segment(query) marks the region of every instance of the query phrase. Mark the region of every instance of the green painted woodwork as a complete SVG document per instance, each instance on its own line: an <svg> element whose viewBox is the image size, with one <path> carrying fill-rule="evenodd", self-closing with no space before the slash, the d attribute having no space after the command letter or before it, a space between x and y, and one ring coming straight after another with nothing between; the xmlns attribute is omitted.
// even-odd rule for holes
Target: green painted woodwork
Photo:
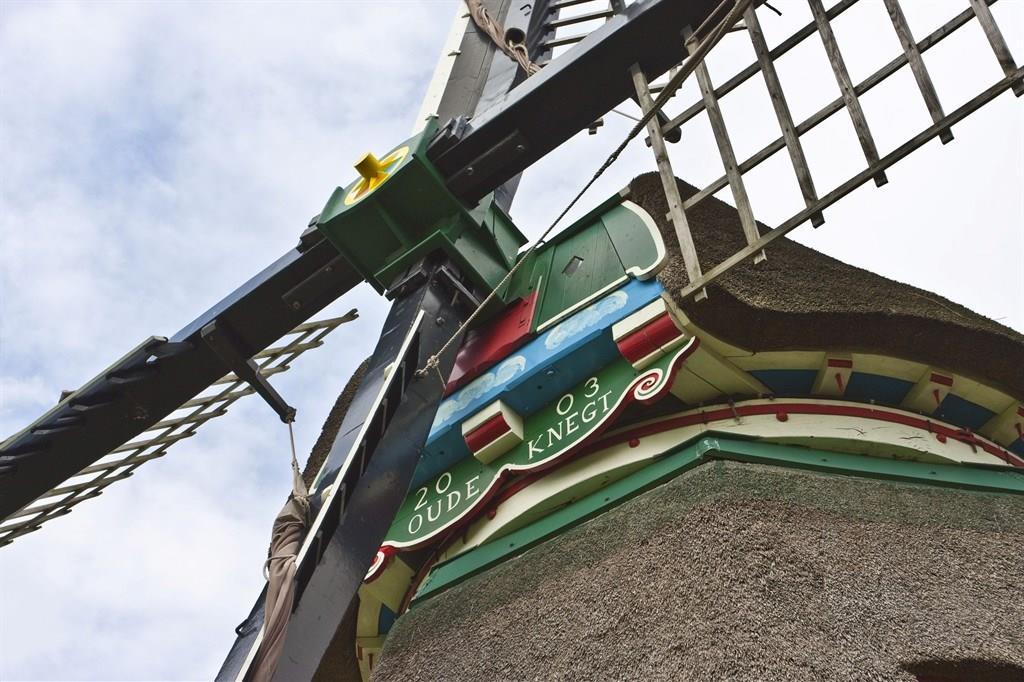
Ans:
<svg viewBox="0 0 1024 682"><path fill-rule="evenodd" d="M412 603L412 607L465 579L524 551L701 464L720 459L805 469L821 473L867 477L996 493L1024 495L1024 474L1018 471L965 465L931 464L844 454L799 447L717 437L713 433L693 440L654 460L647 466L531 524L435 566L421 585Z"/></svg>
<svg viewBox="0 0 1024 682"><path fill-rule="evenodd" d="M518 249L527 241L490 196L470 212L448 190L439 174L426 157L426 148L437 127L433 123L421 133L395 148L382 158L397 155L401 160L386 169L389 175L386 181L358 200L345 202L360 180L335 190L320 215L316 226L375 289L382 292L391 286L399 275L430 252L443 251L476 284L488 291L495 287L513 265Z"/></svg>
<svg viewBox="0 0 1024 682"><path fill-rule="evenodd" d="M410 493L397 514L383 544L398 547L408 547L422 544L463 517L495 488L504 472L534 469L547 464L574 448L589 436L598 432L618 410L631 400L650 400L668 390L672 375L672 369L688 352L692 342L667 354L640 372L620 357L554 401L523 420L523 441L490 463L484 464L471 457L466 458Z"/></svg>
<svg viewBox="0 0 1024 682"><path fill-rule="evenodd" d="M541 323L556 317L611 285L625 278L625 271L617 255L611 240L603 226L596 225L591 229L577 233L551 247L552 254L548 274L542 285L542 299L539 304L537 318ZM575 271L571 273L565 269L575 258Z"/></svg>
<svg viewBox="0 0 1024 682"><path fill-rule="evenodd" d="M528 255L527 260L517 271L504 295L506 301L522 298L539 288L539 298L532 329L559 316L625 281L630 276L645 278L652 275L665 257L660 235L650 218L635 204L624 204L624 195L616 194L603 202L552 239ZM566 267L575 257L582 259L577 268L567 271Z"/></svg>
<svg viewBox="0 0 1024 682"><path fill-rule="evenodd" d="M550 253L549 260L535 268L533 282L539 282L541 295L535 320L539 326L559 316L591 298L598 293L624 281L629 274L635 276L652 271L659 263L664 252L656 240L661 238L640 214L620 202L622 198L616 195L559 235L546 249ZM576 268L566 269L574 259L578 259Z"/></svg>
<svg viewBox="0 0 1024 682"><path fill-rule="evenodd" d="M642 230L643 219L627 207L620 205L602 215L601 222L609 237L620 262L627 272L634 268L648 270L661 260L663 252L655 241L660 235L653 223Z"/></svg>

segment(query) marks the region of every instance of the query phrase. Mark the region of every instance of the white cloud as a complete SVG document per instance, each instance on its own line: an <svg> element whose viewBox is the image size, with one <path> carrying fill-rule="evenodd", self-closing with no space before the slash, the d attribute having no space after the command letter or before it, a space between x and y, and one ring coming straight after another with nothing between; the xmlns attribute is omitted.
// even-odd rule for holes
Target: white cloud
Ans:
<svg viewBox="0 0 1024 682"><path fill-rule="evenodd" d="M352 178L351 164L364 150L384 151L407 136L453 14L453 2L240 3L13 3L0 4L0 153L4 159L0 216L0 320L1 434L17 431L57 399L60 389L77 387L142 338L172 333L293 245L309 217L318 212L334 186ZM214 674L260 587L269 525L289 487L286 432L266 406L249 398L122 484L0 552L0 677L7 679L200 679ZM957 140L944 148L934 143L896 167L885 189L867 188L827 212L828 223L818 230L802 227L795 237L842 259L927 288L1024 330L1019 254L1024 251L1020 101L1007 94L955 129ZM356 364L369 354L387 306L364 286L331 307L336 313L358 305L362 316L273 382L298 409L297 442L307 451L335 397ZM612 113L596 138L582 134L526 173L513 212L524 231L536 237L632 124ZM648 149L638 141L573 211L576 216L654 165ZM671 148L678 175L686 177L714 176L715 147L684 131L684 142ZM1024 58L1021 7L1004 1L993 8L1018 59ZM782 212L782 198L766 190L753 196L758 214L769 223ZM991 54L962 54L959 68L993 78ZM868 48L851 42L843 44L850 63L864 64ZM948 12L947 3L914 3L915 12ZM891 123L877 113L871 124L886 132ZM711 66L717 78L728 65L724 58Z"/></svg>
<svg viewBox="0 0 1024 682"><path fill-rule="evenodd" d="M55 403L61 389L75 388L151 333L170 335L291 247L335 186L352 178L351 163L368 148L379 152L407 136L454 9L452 3L367 2L358 4L4 3L0 11L0 144L4 161L0 223L0 378L0 434L17 431ZM214 675L259 590L271 520L289 490L287 432L267 406L248 398L170 452L60 520L0 551L0 677L7 679L204 679ZM355 366L372 350L386 307L367 287L360 287L320 316L360 307L362 316L273 382L300 411L295 437L307 452L336 396Z"/></svg>

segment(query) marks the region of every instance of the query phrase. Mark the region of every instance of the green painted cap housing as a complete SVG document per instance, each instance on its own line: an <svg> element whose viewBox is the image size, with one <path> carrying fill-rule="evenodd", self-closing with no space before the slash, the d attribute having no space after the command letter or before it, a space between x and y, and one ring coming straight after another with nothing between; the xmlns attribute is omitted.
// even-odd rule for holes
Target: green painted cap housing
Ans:
<svg viewBox="0 0 1024 682"><path fill-rule="evenodd" d="M517 252L527 240L489 196L470 212L449 192L441 176L426 157L426 148L437 127L433 124L418 135L397 146L380 159L386 175L367 191L359 192L368 182L361 178L344 187L337 187L321 213L317 227L379 293L386 291L405 270L433 251L442 251L476 284L487 291L495 287L514 264Z"/></svg>

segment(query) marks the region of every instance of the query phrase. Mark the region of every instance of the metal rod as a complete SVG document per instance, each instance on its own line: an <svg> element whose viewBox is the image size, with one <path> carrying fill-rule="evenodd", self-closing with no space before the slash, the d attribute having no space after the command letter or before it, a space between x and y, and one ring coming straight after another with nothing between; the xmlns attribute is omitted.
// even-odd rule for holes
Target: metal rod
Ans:
<svg viewBox="0 0 1024 682"><path fill-rule="evenodd" d="M562 27L594 20L603 19L613 16L614 12L610 9L592 12L564 18L560 18L552 21L547 24L548 28L557 29Z"/></svg>
<svg viewBox="0 0 1024 682"><path fill-rule="evenodd" d="M578 34L576 35L569 36L562 38L554 38L541 44L541 50L547 50L562 46L574 44L580 42L590 34Z"/></svg>
<svg viewBox="0 0 1024 682"><path fill-rule="evenodd" d="M560 0L557 2L553 2L549 7L549 12L553 13L565 8L596 1L597 0Z"/></svg>

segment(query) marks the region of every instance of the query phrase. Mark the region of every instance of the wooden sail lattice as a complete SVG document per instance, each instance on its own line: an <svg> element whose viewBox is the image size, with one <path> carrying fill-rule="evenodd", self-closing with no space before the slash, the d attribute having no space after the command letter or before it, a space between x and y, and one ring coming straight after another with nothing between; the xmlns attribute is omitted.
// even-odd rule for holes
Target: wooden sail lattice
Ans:
<svg viewBox="0 0 1024 682"><path fill-rule="evenodd" d="M944 144L953 140L952 127L1009 89L1019 98L1024 92L1024 69L1017 65L990 8L998 0L963 0L963 9L922 38L915 37L898 0L869 0L882 4L902 51L857 84L853 82L831 23L861 0L840 0L827 8L822 0L806 0L813 19L770 49L753 2L718 50L730 49L728 40L736 40L735 33L746 33L756 59L716 87L704 61L694 71L700 95L699 100L668 119L648 125L649 139L666 194L672 220L690 282L682 291L683 297L705 298L707 286L738 265L752 258L755 263L764 259L766 247L809 220L815 227L824 223L824 210L871 179L878 187L887 183L886 170L936 137ZM922 55L973 21L979 25L1004 76L997 81L978 85L975 95L950 112L945 111ZM887 153L881 155L859 99L907 65L932 124L903 140ZM794 119L774 63L806 40L820 40L840 95L800 122ZM800 138L843 110L849 115L865 164L825 194L820 195ZM721 100L760 72L768 92L779 130L778 137L745 159L738 159L721 110ZM746 239L746 246L704 272L697 255L687 221L687 212L728 186ZM664 140L701 115L706 114L725 172L687 199L681 199ZM783 218L775 229L762 236L758 231L744 176L783 149L787 152L802 198L802 208ZM570 0L559 4L560 8L572 6L590 21L622 10L622 0ZM662 85L648 83L640 68L634 67L632 74L641 108L647 113ZM547 45L562 47L581 41L587 34L561 35L559 29L570 24L571 18L559 17ZM681 47L681 58L693 49L699 36L688 35Z"/></svg>
<svg viewBox="0 0 1024 682"><path fill-rule="evenodd" d="M131 477L142 464L164 456L172 445L194 435L200 426L213 419L225 415L232 403L256 391L230 372L200 395L184 403L166 418L146 429L140 437L116 448L97 462L83 469L60 485L48 491L0 522L0 547L9 544L16 539L39 529L44 523L69 513L80 503L99 496L109 485ZM306 323L297 326L283 337L284 343L261 351L253 357L262 376L267 377L287 371L293 361L305 352L321 346L325 337L339 326L355 318L354 311L345 316Z"/></svg>

